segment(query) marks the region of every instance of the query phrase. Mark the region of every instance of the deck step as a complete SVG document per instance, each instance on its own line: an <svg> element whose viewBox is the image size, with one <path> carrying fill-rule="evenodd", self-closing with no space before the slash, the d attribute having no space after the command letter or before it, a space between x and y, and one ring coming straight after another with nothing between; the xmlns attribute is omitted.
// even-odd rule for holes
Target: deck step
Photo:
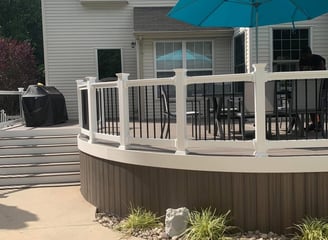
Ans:
<svg viewBox="0 0 328 240"><path fill-rule="evenodd" d="M57 162L55 163L66 162L74 162L72 161L78 162L79 160L79 153L77 150L76 152L62 153L47 153L33 154L9 155L1 156L0 154L0 165L11 164L31 164L48 163L52 163Z"/></svg>
<svg viewBox="0 0 328 240"><path fill-rule="evenodd" d="M80 182L71 182L67 183L56 183L38 184L26 184L14 185L0 186L0 190L15 190L19 189L34 188L51 187L55 187L72 186L79 186L80 184Z"/></svg>
<svg viewBox="0 0 328 240"><path fill-rule="evenodd" d="M67 128L59 129L61 128L52 127L54 128L28 128L20 130L14 130L16 129L10 130L0 130L0 135L2 138L6 138L6 137L10 138L15 137L33 137L48 136L52 136L73 135L77 135L79 132L79 128L75 127Z"/></svg>
<svg viewBox="0 0 328 240"><path fill-rule="evenodd" d="M78 171L73 171L75 172L53 173L44 173L24 174L2 175L0 175L0 186L24 185L48 184L62 183L79 182L80 180L80 172Z"/></svg>
<svg viewBox="0 0 328 240"><path fill-rule="evenodd" d="M0 176L3 176L9 174L27 174L38 173L42 172L43 173L62 172L66 172L79 171L80 167L79 162L63 162L59 163L55 162L56 163L43 163L15 164L10 164L0 165Z"/></svg>
<svg viewBox="0 0 328 240"><path fill-rule="evenodd" d="M0 155L4 156L5 155L15 155L19 154L23 155L28 154L32 154L53 153L57 153L74 152L78 151L77 145L75 144L55 144L39 145L35 145L31 144L33 145L13 146L4 146L0 147Z"/></svg>
<svg viewBox="0 0 328 240"><path fill-rule="evenodd" d="M0 189L8 189L34 187L69 185L80 185L80 172L79 151L77 145L77 136L79 129L76 125L72 126L63 125L59 126L56 125L51 127L31 128L19 126L0 130Z"/></svg>
<svg viewBox="0 0 328 240"><path fill-rule="evenodd" d="M40 136L30 137L26 136L20 137L10 137L12 138L6 137L1 137L0 140L0 147L3 146L23 146L30 145L51 144L60 144L58 143L65 144L76 144L77 142L77 136L75 135L67 135L63 136Z"/></svg>

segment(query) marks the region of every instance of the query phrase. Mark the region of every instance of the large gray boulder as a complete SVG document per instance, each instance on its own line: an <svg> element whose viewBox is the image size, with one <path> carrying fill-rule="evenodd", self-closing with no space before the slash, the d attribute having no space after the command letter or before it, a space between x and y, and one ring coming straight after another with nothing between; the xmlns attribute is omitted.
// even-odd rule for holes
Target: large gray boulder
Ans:
<svg viewBox="0 0 328 240"><path fill-rule="evenodd" d="M188 221L189 211L187 208L183 207L182 208L174 209L170 208L166 210L165 225L165 231L168 236L172 237L181 235L185 230L186 230Z"/></svg>

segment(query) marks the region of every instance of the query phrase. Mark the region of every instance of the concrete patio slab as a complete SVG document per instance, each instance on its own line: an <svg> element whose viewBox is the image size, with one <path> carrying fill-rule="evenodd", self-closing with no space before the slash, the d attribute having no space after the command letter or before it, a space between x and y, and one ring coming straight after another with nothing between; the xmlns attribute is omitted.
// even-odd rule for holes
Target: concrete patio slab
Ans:
<svg viewBox="0 0 328 240"><path fill-rule="evenodd" d="M88 203L82 196L80 192L80 186L65 186L63 187L51 187L37 188L0 190L0 239L21 240L64 240L68 239L81 240L104 240L102 239L117 240L122 239L123 235L102 226L95 221L95 207Z"/></svg>

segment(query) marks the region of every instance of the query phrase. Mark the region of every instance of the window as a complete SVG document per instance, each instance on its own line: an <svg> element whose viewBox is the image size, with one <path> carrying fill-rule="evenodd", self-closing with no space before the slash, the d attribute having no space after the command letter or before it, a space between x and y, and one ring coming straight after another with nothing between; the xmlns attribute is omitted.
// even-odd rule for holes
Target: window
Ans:
<svg viewBox="0 0 328 240"><path fill-rule="evenodd" d="M234 37L234 72L237 73L244 73L246 72L245 57L245 35L246 34L242 33ZM235 92L237 92L242 93L244 90L244 83L240 82L241 83L233 83L233 87Z"/></svg>
<svg viewBox="0 0 328 240"><path fill-rule="evenodd" d="M117 80L116 72L117 73L121 73L122 71L121 50L119 49L97 49L97 59L98 79L101 81L113 81Z"/></svg>
<svg viewBox="0 0 328 240"><path fill-rule="evenodd" d="M234 38L234 72L237 73L245 73L245 67L246 69L245 62L245 34L243 33L238 35Z"/></svg>
<svg viewBox="0 0 328 240"><path fill-rule="evenodd" d="M273 71L293 71L298 70L298 63L300 56L301 49L305 47L305 46L309 46L309 29L303 28L305 29L273 29Z"/></svg>
<svg viewBox="0 0 328 240"><path fill-rule="evenodd" d="M174 75L173 69L178 68L186 68L188 76L205 75L212 74L212 41L198 41L196 42L156 42L156 65L157 77L165 77Z"/></svg>
<svg viewBox="0 0 328 240"><path fill-rule="evenodd" d="M175 75L173 69L178 68L187 68L187 76L211 75L213 72L213 60L212 41L179 41L175 42L156 42L155 48L156 60L156 74L158 78L165 77L170 77ZM194 89L188 88L188 96L194 95L195 91ZM175 94L173 90L170 94L172 96ZM210 85L205 88L211 89ZM196 90L196 94L198 94L198 90Z"/></svg>

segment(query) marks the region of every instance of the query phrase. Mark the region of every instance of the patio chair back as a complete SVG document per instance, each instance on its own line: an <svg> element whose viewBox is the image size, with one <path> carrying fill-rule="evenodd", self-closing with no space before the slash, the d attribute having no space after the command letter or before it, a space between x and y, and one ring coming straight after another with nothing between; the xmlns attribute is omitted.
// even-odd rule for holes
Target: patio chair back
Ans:
<svg viewBox="0 0 328 240"><path fill-rule="evenodd" d="M169 116L175 116L176 114L170 111L169 103L169 99L167 94L163 86L160 86L160 91L162 102L163 109L163 113Z"/></svg>
<svg viewBox="0 0 328 240"><path fill-rule="evenodd" d="M318 80L303 80L293 81L292 92L291 107L292 105L292 112L299 111L299 112L310 111L314 111L319 110L320 102L320 93L321 79L316 79Z"/></svg>

